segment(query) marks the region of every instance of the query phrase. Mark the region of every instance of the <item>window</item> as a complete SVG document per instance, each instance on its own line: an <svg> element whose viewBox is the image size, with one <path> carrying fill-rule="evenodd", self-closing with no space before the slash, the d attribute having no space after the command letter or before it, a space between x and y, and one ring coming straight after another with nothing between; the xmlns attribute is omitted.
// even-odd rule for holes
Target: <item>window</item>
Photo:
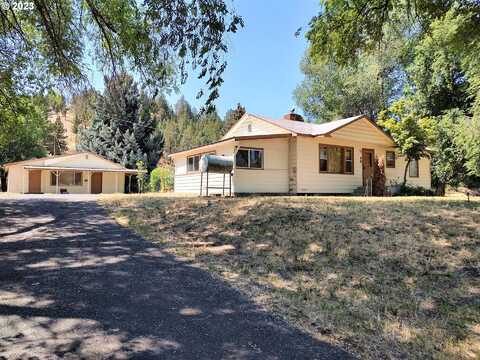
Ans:
<svg viewBox="0 0 480 360"><path fill-rule="evenodd" d="M344 147L329 145L320 145L319 152L319 171L325 173L348 174L354 174L354 149L350 147Z"/></svg>
<svg viewBox="0 0 480 360"><path fill-rule="evenodd" d="M347 173L353 173L353 150L350 148L345 148L344 151L344 155L345 165L344 172Z"/></svg>
<svg viewBox="0 0 480 360"><path fill-rule="evenodd" d="M238 168L261 169L263 169L263 149L257 149L251 148L249 149L245 148L241 148L237 151L236 158L236 167Z"/></svg>
<svg viewBox="0 0 480 360"><path fill-rule="evenodd" d="M386 167L389 168L395 168L395 159L396 161L395 152L393 151L386 151Z"/></svg>
<svg viewBox="0 0 480 360"><path fill-rule="evenodd" d="M201 155L194 155L196 156L187 157L187 171L190 172L194 172L199 171L199 162Z"/></svg>
<svg viewBox="0 0 480 360"><path fill-rule="evenodd" d="M59 173L59 186L82 186L82 172L70 171L63 171ZM56 172L51 172L50 175L50 182L51 186L56 186L57 184L57 179Z"/></svg>
<svg viewBox="0 0 480 360"><path fill-rule="evenodd" d="M250 124L249 123L247 127L248 131L248 132L252 132L252 125Z"/></svg>
<svg viewBox="0 0 480 360"><path fill-rule="evenodd" d="M199 170L199 162L202 155L215 154L215 152L210 152L208 153L204 153L188 157L187 158L187 172L198 172Z"/></svg>
<svg viewBox="0 0 480 360"><path fill-rule="evenodd" d="M411 160L409 166L409 177L419 177L419 169L418 160Z"/></svg>

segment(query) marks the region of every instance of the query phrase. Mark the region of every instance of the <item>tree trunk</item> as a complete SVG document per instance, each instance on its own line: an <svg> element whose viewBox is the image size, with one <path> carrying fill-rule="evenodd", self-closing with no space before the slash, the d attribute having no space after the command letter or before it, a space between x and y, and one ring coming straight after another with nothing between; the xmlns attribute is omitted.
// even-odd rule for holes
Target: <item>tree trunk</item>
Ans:
<svg viewBox="0 0 480 360"><path fill-rule="evenodd" d="M6 192L7 190L7 181L6 172L2 169L0 169L0 192Z"/></svg>
<svg viewBox="0 0 480 360"><path fill-rule="evenodd" d="M407 178L407 173L409 166L411 160L409 159L408 159L405 167L403 180L402 187L405 187L406 186Z"/></svg>
<svg viewBox="0 0 480 360"><path fill-rule="evenodd" d="M443 196L445 195L446 189L446 183L439 183L436 188L436 195Z"/></svg>

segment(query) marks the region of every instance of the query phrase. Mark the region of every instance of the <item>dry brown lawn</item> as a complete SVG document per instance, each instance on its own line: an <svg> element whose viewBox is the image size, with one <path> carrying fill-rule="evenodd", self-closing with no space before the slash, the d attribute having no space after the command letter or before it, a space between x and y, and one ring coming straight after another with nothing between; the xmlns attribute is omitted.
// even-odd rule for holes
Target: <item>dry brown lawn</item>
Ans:
<svg viewBox="0 0 480 360"><path fill-rule="evenodd" d="M463 198L413 198L295 197L259 197L224 199L187 198L143 195L104 197L101 202L123 226L129 226L174 255L189 259L226 280L260 304L281 315L294 325L304 329L318 338L344 347L363 358L473 359L480 357L480 202L478 198L468 202Z"/></svg>

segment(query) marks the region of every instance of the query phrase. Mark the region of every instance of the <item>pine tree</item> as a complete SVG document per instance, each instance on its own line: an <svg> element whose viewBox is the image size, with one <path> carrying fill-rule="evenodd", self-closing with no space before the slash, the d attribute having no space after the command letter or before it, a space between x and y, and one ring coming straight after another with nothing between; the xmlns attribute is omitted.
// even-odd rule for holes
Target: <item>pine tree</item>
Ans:
<svg viewBox="0 0 480 360"><path fill-rule="evenodd" d="M224 133L227 133L234 124L244 115L246 111L244 107L239 103L238 102L236 109L232 109L228 111L227 112L225 116L224 121L223 129Z"/></svg>
<svg viewBox="0 0 480 360"><path fill-rule="evenodd" d="M60 116L57 117L54 123L49 124L47 131L47 136L45 140L45 146L48 152L52 155L59 155L67 152L66 131L61 121Z"/></svg>
<svg viewBox="0 0 480 360"><path fill-rule="evenodd" d="M161 154L163 145L163 139L160 132L156 128L156 122L152 114L154 102L148 96L140 92L132 77L125 73L109 79L105 79L106 83L104 94L98 97L95 115L91 127L81 132L80 147L97 153L128 168L135 168L138 161L143 161L147 169L151 170L155 167Z"/></svg>

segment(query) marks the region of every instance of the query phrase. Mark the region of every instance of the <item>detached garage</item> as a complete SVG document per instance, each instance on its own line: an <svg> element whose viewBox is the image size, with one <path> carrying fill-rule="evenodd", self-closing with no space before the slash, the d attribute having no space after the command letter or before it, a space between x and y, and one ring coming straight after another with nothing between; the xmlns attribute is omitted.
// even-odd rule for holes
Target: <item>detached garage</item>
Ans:
<svg viewBox="0 0 480 360"><path fill-rule="evenodd" d="M81 152L72 154L42 158L3 164L8 174L7 191L13 193L61 193L84 194L117 193L124 193L125 183L130 180L131 175L137 174L137 170L128 169L116 163L90 152Z"/></svg>

